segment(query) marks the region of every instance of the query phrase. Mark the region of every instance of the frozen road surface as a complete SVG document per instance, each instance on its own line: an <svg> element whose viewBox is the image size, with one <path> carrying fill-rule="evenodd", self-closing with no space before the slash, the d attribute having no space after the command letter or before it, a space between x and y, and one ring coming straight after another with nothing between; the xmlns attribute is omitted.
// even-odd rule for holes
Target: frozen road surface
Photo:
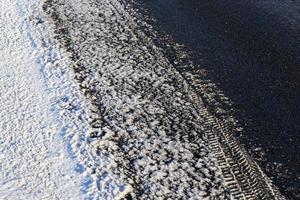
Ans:
<svg viewBox="0 0 300 200"><path fill-rule="evenodd" d="M205 73L195 67L187 52L176 43L168 44L175 47L175 55L172 61L159 46L155 44L155 31L151 32L151 26L129 5L117 0L0 0L0 177L0 199L16 200L47 199L143 200L178 199L213 200L231 199L252 200L281 200L286 199L234 136L243 130L235 118L223 109L223 104L231 107L231 100L211 81L203 80L201 74ZM183 70L188 67L194 70Z"/></svg>

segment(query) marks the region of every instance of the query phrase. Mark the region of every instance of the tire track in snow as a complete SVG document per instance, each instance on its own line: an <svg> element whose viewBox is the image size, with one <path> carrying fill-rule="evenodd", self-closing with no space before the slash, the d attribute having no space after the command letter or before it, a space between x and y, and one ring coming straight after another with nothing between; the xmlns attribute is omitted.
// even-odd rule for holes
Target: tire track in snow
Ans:
<svg viewBox="0 0 300 200"><path fill-rule="evenodd" d="M202 69L203 73L200 79L209 91L207 79L210 79L221 88L226 95L234 100L233 105L228 107L227 111L231 112L245 129L236 135L243 145L245 145L250 154L259 164L264 171L287 198L296 198L299 193L297 172L300 168L297 164L298 156L297 146L299 138L295 134L298 126L297 121L297 104L299 97L297 90L295 67L298 59L296 55L300 45L290 45L290 41L295 44L299 27L296 22L299 17L297 10L299 2L291 1L234 1L226 0L199 1L158 0L154 1L134 0L129 0L139 12L146 13L142 19L150 23L157 32L153 42L167 53L165 55L177 69L174 51L177 47L170 44L170 40L177 41L188 49L190 59L197 64L195 68ZM218 108L223 107L222 102L217 100ZM166 39L166 33L173 37ZM229 6L232 10L224 9ZM222 117L224 112L220 109Z"/></svg>
<svg viewBox="0 0 300 200"><path fill-rule="evenodd" d="M154 40L164 48L163 55L170 59L170 61L196 93L194 97L195 104L200 97L204 104L198 107L205 106L208 110L207 117L208 121L208 126L213 126L218 130L215 132L207 131L210 144L223 174L226 186L229 188L235 199L269 199L274 198L279 199L284 198L279 192L277 188L273 186L271 181L264 173L254 160L249 156L244 147L240 145L234 135L244 130L234 117L234 112L232 109L232 102L217 87L213 82L204 78L205 72L200 67L196 66L190 61L189 54L183 46L174 42L170 36L166 35L162 35L153 30L150 24L153 19L147 15L147 11L143 10L137 10L143 7L135 2L129 0L124 3L125 8L134 16L136 24L141 27L145 34Z"/></svg>
<svg viewBox="0 0 300 200"><path fill-rule="evenodd" d="M237 199L257 199L284 198L279 192L277 188L273 186L271 180L265 175L257 164L248 154L244 148L238 142L234 135L244 130L234 117L234 112L232 109L232 102L217 87L213 82L204 78L205 72L201 68L196 66L190 61L189 54L182 45L173 42L172 38L167 35L162 35L153 30L150 24L153 19L147 15L147 11L141 10L142 6L135 2L129 0L123 4L131 15L134 15L135 23L142 28L143 32L154 41L164 48L164 56L168 58L173 65L192 88L195 92L194 98L195 104L200 97L204 104L199 106L200 108L204 106L208 109L207 118L209 122L207 126L214 126L218 132L207 131L210 144L223 174L226 186L229 188L233 196Z"/></svg>
<svg viewBox="0 0 300 200"><path fill-rule="evenodd" d="M186 83L181 81L179 74L171 68L167 61L148 51L148 47L144 46L134 31L118 20L124 17L116 15L116 10L110 2L88 2L48 1L45 7L46 12L54 19L55 26L55 37L65 46L71 57L78 57L73 64L74 71L82 91L93 105L89 121L94 130L89 136L98 156L105 155L109 156L111 161L100 167L96 165L89 166L93 172L101 177L106 176L108 180L97 178L94 182L99 190L92 198L108 199L121 198L153 199L168 198L176 199L181 197L190 198L210 198L225 199L229 197L223 186L219 171L206 143L205 135L198 124L201 119L193 105ZM107 15L107 23L113 27L101 23L97 24L102 31L95 29L81 32L77 30L84 27L80 22L94 22L88 18L89 13L94 11L93 16L102 15ZM124 30L124 35L119 48L110 47L108 42L114 33L109 31L110 28ZM126 191L107 185L108 181L114 176L120 177L130 189ZM139 66L136 60L149 59L150 64L144 63ZM134 52L131 59L126 59L129 50ZM133 38L132 46L126 43L127 38ZM83 44L88 43L78 48L70 48L70 46ZM92 35L97 33L102 39L95 39ZM70 38L68 31L79 37ZM97 52L88 48L99 48ZM73 43L72 39L81 40ZM83 59L78 58L81 56L88 56ZM99 56L92 55L99 52ZM160 59L158 64L155 59ZM115 45L116 41L110 41ZM123 55L121 49L125 50ZM84 34L91 34L90 37ZM181 88L176 92L177 87Z"/></svg>
<svg viewBox="0 0 300 200"><path fill-rule="evenodd" d="M224 124L210 114L199 97L206 99L198 92L202 84L189 82L196 80L186 74L179 74L152 43L150 38L146 37L136 25L134 21L117 1L57 1L47 1L44 7L45 11L53 20L55 37L69 53L69 57L73 60L73 69L81 90L92 104L89 122L94 131L90 133L90 138L97 154L106 155L111 159L103 169L97 166L90 166L96 174L118 175L131 189L121 195L126 199L159 199L166 198L177 199L181 198L194 199L226 199L230 198L224 185L226 184L231 190L232 195L238 199L257 199L282 198L273 187L269 186L270 182L236 142ZM113 188L101 194L106 182L100 179L94 180L99 191L99 196L93 197L108 199L116 198ZM217 157L224 176L228 175L234 178L232 187L227 178L223 181L214 156ZM244 179L249 177L254 174L256 180L245 183ZM251 169L249 173L240 171L244 167ZM227 166L223 167L221 162L228 159ZM244 166L239 164L239 161L249 162ZM223 152L222 158L218 158L218 153ZM225 173L225 169L230 169L229 174Z"/></svg>

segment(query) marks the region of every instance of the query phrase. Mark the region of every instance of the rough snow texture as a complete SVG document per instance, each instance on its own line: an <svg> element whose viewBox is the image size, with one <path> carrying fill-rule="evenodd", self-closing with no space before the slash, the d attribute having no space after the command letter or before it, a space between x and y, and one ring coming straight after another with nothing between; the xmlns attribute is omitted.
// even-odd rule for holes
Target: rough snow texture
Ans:
<svg viewBox="0 0 300 200"><path fill-rule="evenodd" d="M90 162L85 158L86 162L81 162L86 170L86 175L93 177L85 191L87 197L95 199L229 199L232 195L238 199L279 199L283 198L272 185L270 181L261 171L242 148L237 144L226 123L210 114L205 105L199 97L214 104L213 92L206 90L201 82L197 81L197 77L189 72L179 74L159 50L143 32L136 20L125 11L123 6L117 0L104 0L100 1L90 0L81 1L77 0L48 0L44 5L44 10L48 17L55 37L68 53L75 77L82 92L89 103L89 111L86 116L89 123L87 135L81 135L88 143L85 148L89 155L98 157L99 162ZM216 95L223 101L230 101L224 96ZM223 111L215 104L213 111ZM226 120L232 116L226 116Z"/></svg>
<svg viewBox="0 0 300 200"><path fill-rule="evenodd" d="M82 92L92 104L89 122L94 131L89 133L89 141L95 152L102 158L107 157L110 161L100 167L96 165L84 166L92 169L93 173L98 174L98 179L93 180L100 192L96 193L92 192L93 188L89 188L88 192L92 198L109 199L119 198L152 199L214 199L229 199L221 174L207 141L205 109L200 110L195 106L189 86L164 58L156 51L155 46L148 46L146 37L142 40L130 20L123 14L118 13L123 11L116 7L109 1L48 1L44 7L45 11L53 20L56 38L65 46L73 61L73 68ZM109 182L115 180L114 176L120 178L126 185L117 187Z"/></svg>
<svg viewBox="0 0 300 200"><path fill-rule="evenodd" d="M37 199L80 199L80 181L77 174L74 169L75 164L69 157L65 144L60 136L61 124L56 118L51 110L52 98L43 75L44 63L38 62L48 50L42 47L39 40L31 29L30 18L37 8L37 2L33 0L32 1L0 0L0 65L0 199L28 199L32 200ZM61 86L53 90L55 91L60 90Z"/></svg>

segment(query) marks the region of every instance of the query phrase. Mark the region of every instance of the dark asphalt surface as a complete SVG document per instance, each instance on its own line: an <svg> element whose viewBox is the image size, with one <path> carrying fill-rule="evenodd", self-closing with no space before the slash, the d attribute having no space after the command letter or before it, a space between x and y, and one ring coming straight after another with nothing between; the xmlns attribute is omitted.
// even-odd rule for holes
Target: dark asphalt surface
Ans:
<svg viewBox="0 0 300 200"><path fill-rule="evenodd" d="M139 7L145 9L148 15L156 20L151 23L160 34L169 34L175 42L185 45L191 53L192 61L208 71L207 78L213 81L234 103L237 118L246 129L239 138L267 174L271 177L275 184L288 199L300 199L300 98L300 1L292 0L283 1L275 0L254 0L250 1L230 0L138 0Z"/></svg>

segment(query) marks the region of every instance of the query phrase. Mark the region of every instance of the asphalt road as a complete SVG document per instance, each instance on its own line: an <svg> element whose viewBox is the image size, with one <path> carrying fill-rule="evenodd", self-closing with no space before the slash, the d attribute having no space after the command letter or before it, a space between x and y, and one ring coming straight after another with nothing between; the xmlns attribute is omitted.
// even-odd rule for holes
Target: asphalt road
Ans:
<svg viewBox="0 0 300 200"><path fill-rule="evenodd" d="M236 117L246 129L239 137L239 141L244 144L251 154L273 180L275 184L288 199L299 199L300 189L300 122L300 55L300 1L292 0L283 1L275 0L254 0L250 1L216 0L205 1L201 0L138 0L138 7L146 10L148 15L156 20L151 22L154 28L161 34L169 34L175 42L185 45L191 53L192 62L208 71L206 78L214 82L234 103L233 107L236 111Z"/></svg>

